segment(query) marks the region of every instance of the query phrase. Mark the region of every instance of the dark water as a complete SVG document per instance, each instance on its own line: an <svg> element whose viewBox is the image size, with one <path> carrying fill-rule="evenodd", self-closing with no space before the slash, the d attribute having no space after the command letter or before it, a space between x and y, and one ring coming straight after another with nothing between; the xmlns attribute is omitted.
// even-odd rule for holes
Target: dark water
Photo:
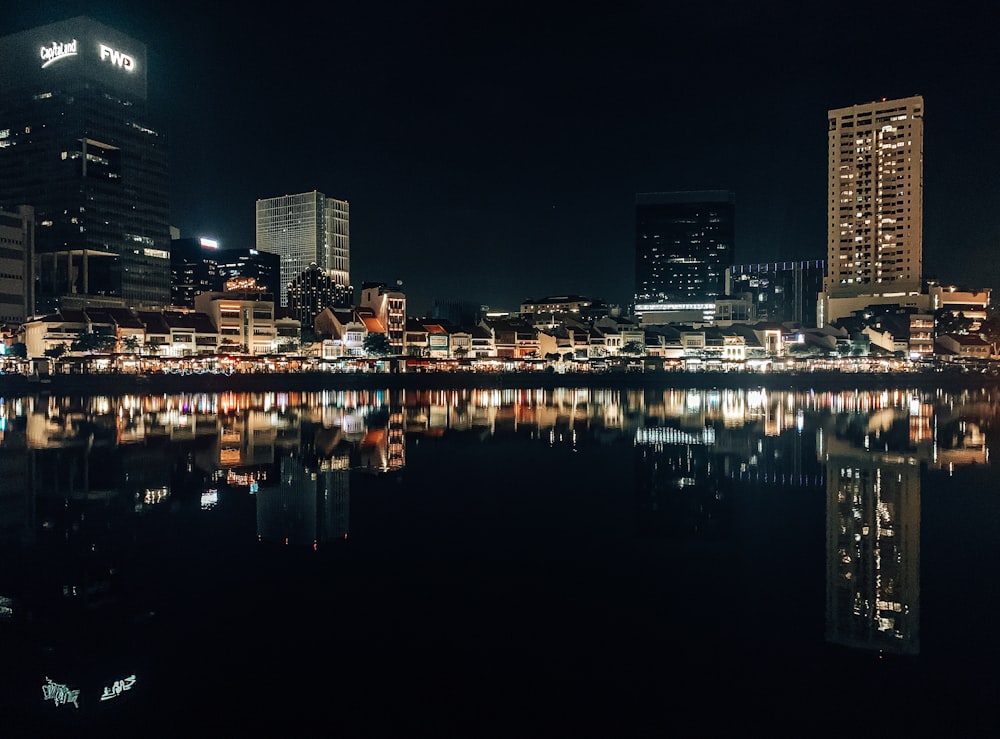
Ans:
<svg viewBox="0 0 1000 739"><path fill-rule="evenodd" d="M597 390L293 393L3 399L0 453L0 599L0 700L6 736L416 736L461 737L827 735L993 736L1000 595L1000 489L989 454L996 444L998 400L985 392L920 394L901 388L859 393Z"/></svg>

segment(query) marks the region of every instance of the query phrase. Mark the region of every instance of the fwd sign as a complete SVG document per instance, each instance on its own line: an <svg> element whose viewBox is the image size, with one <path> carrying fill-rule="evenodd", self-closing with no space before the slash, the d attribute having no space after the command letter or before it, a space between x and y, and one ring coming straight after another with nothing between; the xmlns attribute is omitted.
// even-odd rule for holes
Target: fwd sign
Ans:
<svg viewBox="0 0 1000 739"><path fill-rule="evenodd" d="M103 61L109 61L114 65L126 70L132 70L135 65L134 58L103 44L99 44L100 59Z"/></svg>

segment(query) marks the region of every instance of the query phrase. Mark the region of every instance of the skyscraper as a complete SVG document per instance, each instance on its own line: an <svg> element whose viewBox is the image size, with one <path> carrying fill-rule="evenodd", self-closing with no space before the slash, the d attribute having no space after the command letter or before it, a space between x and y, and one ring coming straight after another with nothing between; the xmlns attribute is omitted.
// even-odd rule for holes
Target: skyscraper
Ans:
<svg viewBox="0 0 1000 739"><path fill-rule="evenodd" d="M171 306L193 308L195 296L200 293L218 289L217 266L218 243L214 240L205 238L182 238L172 240L170 245L171 261Z"/></svg>
<svg viewBox="0 0 1000 739"><path fill-rule="evenodd" d="M704 191L641 193L636 195L635 312L645 323L649 323L652 315L662 315L668 323L673 316L679 321L712 321L715 300L725 294L725 269L733 262L735 235L735 195L729 191Z"/></svg>
<svg viewBox="0 0 1000 739"><path fill-rule="evenodd" d="M79 17L0 38L0 209L12 210L23 204L34 208L36 217L35 252L36 289L34 311L40 313L85 305L130 306L166 306L170 300L170 272L167 152L164 138L147 119L147 74L145 45L89 18Z"/></svg>
<svg viewBox="0 0 1000 739"><path fill-rule="evenodd" d="M868 103L830 110L828 114L828 240L827 272L824 288L827 298L850 298L861 296L897 297L920 293L922 273L923 105L922 96Z"/></svg>
<svg viewBox="0 0 1000 739"><path fill-rule="evenodd" d="M256 200L256 249L277 254L281 257L280 305L288 307L288 285L314 264L338 284L346 288L350 287L350 260L349 205L347 201L332 199L317 191Z"/></svg>

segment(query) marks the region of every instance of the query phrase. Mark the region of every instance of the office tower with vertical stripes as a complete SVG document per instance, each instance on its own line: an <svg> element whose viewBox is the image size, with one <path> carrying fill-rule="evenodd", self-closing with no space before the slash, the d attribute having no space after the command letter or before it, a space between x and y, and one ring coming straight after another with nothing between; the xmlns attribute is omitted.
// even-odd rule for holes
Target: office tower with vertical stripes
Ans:
<svg viewBox="0 0 1000 739"><path fill-rule="evenodd" d="M350 280L350 248L349 205L348 201L329 198L317 190L312 192L261 199L256 201L256 250L278 254L280 258L280 305L288 307L288 286L314 265L345 290L341 293L349 296L353 293Z"/></svg>

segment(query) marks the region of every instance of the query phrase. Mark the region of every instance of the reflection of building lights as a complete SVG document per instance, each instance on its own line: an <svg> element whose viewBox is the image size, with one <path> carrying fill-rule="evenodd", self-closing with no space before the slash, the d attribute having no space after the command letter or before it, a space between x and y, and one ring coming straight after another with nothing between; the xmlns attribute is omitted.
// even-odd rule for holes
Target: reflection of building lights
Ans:
<svg viewBox="0 0 1000 739"><path fill-rule="evenodd" d="M201 492L201 510L208 510L214 508L218 502L218 489L212 489Z"/></svg>
<svg viewBox="0 0 1000 739"><path fill-rule="evenodd" d="M145 490L143 497L143 505L154 505L160 503L170 496L169 488L165 487L161 487L159 488L149 489Z"/></svg>

